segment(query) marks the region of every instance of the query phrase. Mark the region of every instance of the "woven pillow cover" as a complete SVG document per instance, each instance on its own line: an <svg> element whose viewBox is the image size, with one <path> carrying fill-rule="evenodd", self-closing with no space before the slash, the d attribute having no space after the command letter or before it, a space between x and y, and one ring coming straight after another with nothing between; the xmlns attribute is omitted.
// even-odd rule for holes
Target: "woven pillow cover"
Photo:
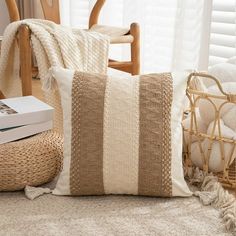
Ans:
<svg viewBox="0 0 236 236"><path fill-rule="evenodd" d="M51 71L58 84L63 109L64 125L64 159L63 168L53 193L57 195L91 195L114 194L127 194L151 196L190 196L191 194L184 179L182 164L182 131L181 122L183 103L185 93L187 73L173 73L153 74L138 76L129 76L117 77L98 74L91 74L54 67Z"/></svg>

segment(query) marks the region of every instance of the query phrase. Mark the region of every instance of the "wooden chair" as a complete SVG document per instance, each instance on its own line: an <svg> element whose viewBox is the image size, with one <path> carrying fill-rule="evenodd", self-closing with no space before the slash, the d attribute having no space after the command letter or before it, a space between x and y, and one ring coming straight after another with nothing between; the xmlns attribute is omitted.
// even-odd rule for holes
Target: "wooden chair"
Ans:
<svg viewBox="0 0 236 236"><path fill-rule="evenodd" d="M132 23L129 29L99 25L97 24L100 12L106 0L97 0L94 6L90 15L89 22L89 30L98 32L106 34L110 36L111 40L110 39L111 44L122 44L126 43L130 44L131 52L131 61L121 61L109 60L109 67L130 73L134 75L139 74L140 70L140 31L138 23ZM30 95L32 94L32 77L34 73L37 73L37 68L32 67L32 55L30 43L30 30L26 25L22 25L19 30L18 38L19 37L20 60L21 66L20 64L21 71L20 69L22 84L22 92L23 96ZM59 0L52 0L52 5L49 4L48 0L40 0L45 18L45 19L50 20L60 25ZM7 5L10 19L11 22L20 20L20 16L16 1L17 0L5 0Z"/></svg>
<svg viewBox="0 0 236 236"><path fill-rule="evenodd" d="M140 31L138 23L132 23L129 29L123 28L113 27L101 25L98 25L98 21L101 9L107 0L97 0L91 12L89 19L89 28L90 30L109 35L111 38L111 44L120 44L127 43L131 45L131 61L126 61L121 62L112 60L109 61L109 66L116 69L130 73L135 75L140 73ZM58 24L60 24L59 4L59 0L52 0L52 4L51 7L47 0L41 0L41 2L45 18L46 19L53 21Z"/></svg>

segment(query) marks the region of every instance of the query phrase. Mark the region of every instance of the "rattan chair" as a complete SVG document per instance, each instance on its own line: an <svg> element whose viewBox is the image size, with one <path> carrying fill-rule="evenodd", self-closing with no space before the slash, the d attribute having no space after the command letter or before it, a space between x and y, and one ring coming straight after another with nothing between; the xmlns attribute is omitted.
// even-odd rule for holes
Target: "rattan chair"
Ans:
<svg viewBox="0 0 236 236"><path fill-rule="evenodd" d="M131 52L131 61L123 61L109 60L109 67L133 74L134 75L139 74L140 70L140 31L139 26L136 22L131 24L130 28L122 28L99 25L97 24L100 12L106 0L97 0L91 12L89 20L89 30L105 34L110 36L110 40L111 44L123 44L127 43L130 44ZM37 72L37 67L32 66L32 56L30 42L30 31L28 27L24 25L22 25L19 30L19 41L21 69L22 93L24 96L32 94L32 78ZM52 0L52 5L49 4L48 0L40 0L45 18L45 19L50 20L60 25L59 0ZM16 1L17 0L5 0L7 5L11 22L20 20L20 16ZM4 96L0 92L0 98Z"/></svg>

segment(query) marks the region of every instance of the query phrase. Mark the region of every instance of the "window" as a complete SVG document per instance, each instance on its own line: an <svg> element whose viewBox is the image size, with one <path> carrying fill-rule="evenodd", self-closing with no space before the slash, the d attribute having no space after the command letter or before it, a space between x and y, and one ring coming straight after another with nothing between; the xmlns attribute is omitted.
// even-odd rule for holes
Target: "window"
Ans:
<svg viewBox="0 0 236 236"><path fill-rule="evenodd" d="M226 61L230 57L236 56L236 0L213 0L212 13L212 18L210 35L209 56L209 66L222 62Z"/></svg>

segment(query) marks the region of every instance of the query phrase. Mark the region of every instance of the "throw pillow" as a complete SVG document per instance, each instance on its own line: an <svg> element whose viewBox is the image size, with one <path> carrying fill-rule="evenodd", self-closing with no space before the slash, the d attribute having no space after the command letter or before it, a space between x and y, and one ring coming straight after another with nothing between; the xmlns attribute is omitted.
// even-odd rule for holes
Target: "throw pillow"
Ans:
<svg viewBox="0 0 236 236"><path fill-rule="evenodd" d="M187 73L173 73L153 74L138 76L132 76L116 77L98 74L92 74L59 68L52 68L52 75L56 79L61 96L64 120L64 165L53 193L57 195L91 195L114 194L127 194L151 196L190 196L191 194L184 179L182 164L182 130L181 123L187 76Z"/></svg>

